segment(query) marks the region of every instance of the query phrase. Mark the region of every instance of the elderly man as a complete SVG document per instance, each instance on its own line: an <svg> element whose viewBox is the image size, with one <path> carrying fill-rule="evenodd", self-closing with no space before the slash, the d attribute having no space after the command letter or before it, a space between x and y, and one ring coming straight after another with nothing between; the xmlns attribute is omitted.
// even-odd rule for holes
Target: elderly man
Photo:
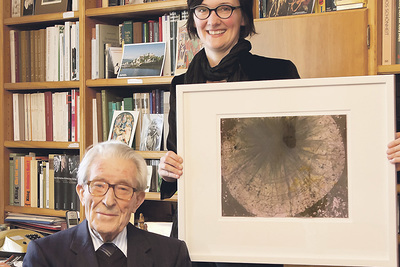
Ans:
<svg viewBox="0 0 400 267"><path fill-rule="evenodd" d="M43 238L30 242L27 253L24 259L23 266L72 266L76 267L111 266L158 266L163 267L192 266L185 242L177 239L166 237L140 230L129 223L130 217L144 201L147 175L147 168L144 159L125 144L115 141L109 141L95 145L85 154L78 171L78 183L76 190L85 211L86 219L77 226Z"/></svg>

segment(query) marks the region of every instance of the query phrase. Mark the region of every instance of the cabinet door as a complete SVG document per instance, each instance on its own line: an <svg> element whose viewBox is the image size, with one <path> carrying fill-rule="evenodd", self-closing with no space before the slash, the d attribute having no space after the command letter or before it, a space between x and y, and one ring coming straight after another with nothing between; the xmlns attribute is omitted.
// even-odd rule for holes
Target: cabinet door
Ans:
<svg viewBox="0 0 400 267"><path fill-rule="evenodd" d="M264 56L289 59L294 62L298 69L301 78L332 77L368 75L368 67L367 26L368 24L367 9L358 9L360 10L341 11L317 14L275 18L261 20L257 20L255 23L257 34L250 38L253 46L252 52Z"/></svg>

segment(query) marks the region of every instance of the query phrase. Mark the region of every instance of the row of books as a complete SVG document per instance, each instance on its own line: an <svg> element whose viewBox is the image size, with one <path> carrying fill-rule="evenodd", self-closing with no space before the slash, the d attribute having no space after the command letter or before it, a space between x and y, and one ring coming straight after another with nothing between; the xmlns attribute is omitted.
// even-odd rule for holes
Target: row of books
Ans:
<svg viewBox="0 0 400 267"><path fill-rule="evenodd" d="M96 93L96 98L93 99L93 137L94 143L117 138L118 134L113 138L113 132L118 125L118 111L132 111L132 116L136 121L134 129L130 129L128 134L134 134L133 138L129 144L136 150L140 150L144 151L153 150L157 151L166 149L165 141L168 133L169 92L158 89L155 89L150 92L144 92L142 93L136 92L131 95L133 96L121 97L111 90L106 90ZM149 149L145 144L152 126L157 129L157 138L153 135L156 145ZM123 122L123 131L119 130L120 134L125 131L126 122ZM133 112L138 112L138 115L134 116Z"/></svg>
<svg viewBox="0 0 400 267"><path fill-rule="evenodd" d="M166 76L174 75L175 70L175 66L177 51L177 29L178 21L186 21L187 17L187 10L180 12L171 12L160 17L154 20L149 20L144 22L136 21L125 21L118 25L96 24L92 32L92 38L91 42L92 48L92 79L114 78L116 75L115 64L121 65L123 44L158 42L165 42L166 46L165 59L162 74ZM119 55L118 60L115 60L107 66L109 56L113 51Z"/></svg>
<svg viewBox="0 0 400 267"><path fill-rule="evenodd" d="M29 214L15 213L8 212L5 217L5 222L10 225L10 228L15 229L17 228L22 229L30 230L41 233L41 234L46 235L52 234L62 230L67 229L67 223L65 218L53 216L33 215Z"/></svg>
<svg viewBox="0 0 400 267"><path fill-rule="evenodd" d="M55 81L62 81L79 80L79 22L72 22L68 21L63 24L47 27L42 29L22 31L10 30L10 46L11 68L11 82L32 82Z"/></svg>
<svg viewBox="0 0 400 267"><path fill-rule="evenodd" d="M42 14L62 12L73 11L78 11L79 7L79 0L42 1L36 0L37 1L31 0L33 1L23 0L11 0L11 17L18 17L30 15L37 15Z"/></svg>
<svg viewBox="0 0 400 267"><path fill-rule="evenodd" d="M79 129L80 114L79 109L80 98L78 90L73 89L67 92L53 92L49 91L43 92L22 94L18 93L13 93L13 105L14 141L47 141L76 142L80 140Z"/></svg>
<svg viewBox="0 0 400 267"><path fill-rule="evenodd" d="M117 6L124 5L137 4L151 2L164 1L166 0L97 0L96 5L96 7L104 7Z"/></svg>
<svg viewBox="0 0 400 267"><path fill-rule="evenodd" d="M262 18L283 16L303 14L319 13L337 11L351 9L361 8L366 7L366 0L321 0L299 1L285 0L281 1L269 0L258 0L258 7L259 17Z"/></svg>
<svg viewBox="0 0 400 267"><path fill-rule="evenodd" d="M400 64L400 4L400 0L383 0L382 3L382 65L387 65Z"/></svg>
<svg viewBox="0 0 400 267"><path fill-rule="evenodd" d="M77 182L76 176L80 160L79 155L55 154L51 154L44 156L36 156L33 152L26 155L18 153L11 153L9 158L10 174L10 197L9 199L10 205L34 207L61 210L79 210L79 201L75 189Z"/></svg>

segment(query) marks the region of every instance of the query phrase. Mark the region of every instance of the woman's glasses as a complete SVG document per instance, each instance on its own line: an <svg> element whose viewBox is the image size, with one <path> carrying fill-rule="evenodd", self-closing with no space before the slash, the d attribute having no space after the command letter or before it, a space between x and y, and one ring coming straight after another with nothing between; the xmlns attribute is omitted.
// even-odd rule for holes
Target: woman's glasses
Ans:
<svg viewBox="0 0 400 267"><path fill-rule="evenodd" d="M230 17L235 9L240 8L240 6L220 5L213 9L208 8L207 6L200 5L190 9L193 10L195 15L198 19L203 20L207 19L210 15L212 11L216 11L215 12L218 17L222 19L226 19Z"/></svg>

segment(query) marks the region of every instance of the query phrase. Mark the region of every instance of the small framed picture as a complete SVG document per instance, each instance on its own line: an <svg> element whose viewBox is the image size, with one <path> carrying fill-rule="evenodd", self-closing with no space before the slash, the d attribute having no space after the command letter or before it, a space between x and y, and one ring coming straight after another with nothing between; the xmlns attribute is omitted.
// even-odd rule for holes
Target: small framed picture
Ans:
<svg viewBox="0 0 400 267"><path fill-rule="evenodd" d="M33 0L22 0L22 12L23 16L32 15L34 15L35 8L35 1Z"/></svg>
<svg viewBox="0 0 400 267"><path fill-rule="evenodd" d="M163 114L143 114L140 148L141 151L160 151L162 135L163 123Z"/></svg>
<svg viewBox="0 0 400 267"><path fill-rule="evenodd" d="M127 78L145 76L161 76L165 58L165 54L166 44L163 42L156 42L152 43L146 43L128 44L124 45L122 59L122 63L120 68L118 74L117 78Z"/></svg>
<svg viewBox="0 0 400 267"><path fill-rule="evenodd" d="M42 14L55 13L60 12L64 12L68 11L68 4L69 0L36 0L35 11L35 15ZM27 1L35 1L33 0L24 0Z"/></svg>
<svg viewBox="0 0 400 267"><path fill-rule="evenodd" d="M135 133L137 123L139 116L139 111L114 111L110 129L109 136L108 140L114 140L121 141L125 143L130 146L132 146L133 140Z"/></svg>

